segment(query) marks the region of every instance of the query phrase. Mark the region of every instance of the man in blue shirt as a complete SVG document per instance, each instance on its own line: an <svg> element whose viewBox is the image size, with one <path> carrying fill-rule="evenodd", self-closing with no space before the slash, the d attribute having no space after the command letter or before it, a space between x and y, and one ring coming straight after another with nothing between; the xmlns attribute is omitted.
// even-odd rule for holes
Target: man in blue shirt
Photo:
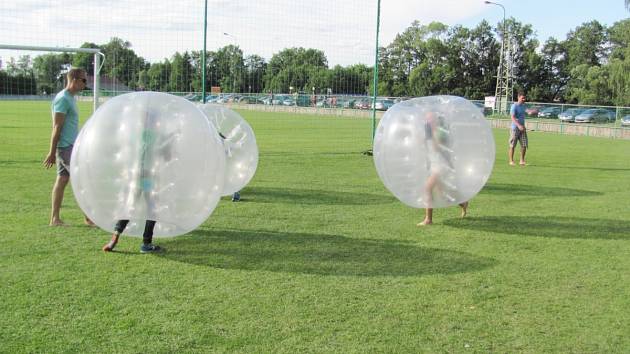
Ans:
<svg viewBox="0 0 630 354"><path fill-rule="evenodd" d="M511 166L515 165L514 158L514 152L517 142L519 142L521 147L520 162L521 167L526 165L525 155L528 147L528 142L525 124L525 94L519 91L517 102L512 105L510 110L510 114L512 122L510 131L509 148L509 155L508 153L509 163Z"/></svg>
<svg viewBox="0 0 630 354"><path fill-rule="evenodd" d="M74 68L67 73L67 83L65 89L58 93L52 103L52 131L49 152L42 164L48 169L56 164L57 168L57 177L52 192L52 211L49 226L63 226L64 224L60 217L60 210L63 199L65 188L69 180L70 160L73 146L78 134L79 119L77 105L75 99L75 95L87 87L87 74L84 69ZM85 223L91 226L95 224L85 216Z"/></svg>

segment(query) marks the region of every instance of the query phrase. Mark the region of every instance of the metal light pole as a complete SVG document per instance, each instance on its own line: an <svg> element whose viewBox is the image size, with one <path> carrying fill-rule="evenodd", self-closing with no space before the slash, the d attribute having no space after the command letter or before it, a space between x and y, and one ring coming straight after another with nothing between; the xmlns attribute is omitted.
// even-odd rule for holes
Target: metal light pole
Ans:
<svg viewBox="0 0 630 354"><path fill-rule="evenodd" d="M202 103L207 103L206 96L206 56L207 22L207 0L205 0L204 15L203 43L202 62Z"/></svg>
<svg viewBox="0 0 630 354"><path fill-rule="evenodd" d="M509 102L511 99L512 94L511 77L511 57L508 52L509 50L507 30L506 15L505 7L501 4L485 0L484 4L495 5L501 7L503 11L503 26L500 59L497 74L497 79L495 93L495 112L503 113L507 111Z"/></svg>
<svg viewBox="0 0 630 354"><path fill-rule="evenodd" d="M236 93L236 67L235 69L236 64L234 61L233 65L234 64L232 68L233 82L233 93ZM229 33L225 32L223 32L224 35L233 38L234 44L233 44L236 51L237 45L237 38L233 35Z"/></svg>

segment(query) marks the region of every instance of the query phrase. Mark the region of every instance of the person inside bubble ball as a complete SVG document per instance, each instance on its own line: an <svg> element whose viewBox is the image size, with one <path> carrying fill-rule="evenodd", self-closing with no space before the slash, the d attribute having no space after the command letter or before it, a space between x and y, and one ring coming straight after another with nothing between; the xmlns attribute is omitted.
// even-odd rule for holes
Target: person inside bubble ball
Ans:
<svg viewBox="0 0 630 354"><path fill-rule="evenodd" d="M451 181L454 175L454 168L452 162L452 151L450 148L450 131L442 116L433 112L427 112L425 116L425 145L427 153L427 168L429 172L429 176L425 185L426 200L428 206L425 210L425 217L423 221L417 224L417 226L424 226L432 224L433 210L432 205L433 201L436 196L450 200L454 200L454 187ZM466 216L469 202L467 201L459 204L461 211L461 218Z"/></svg>
<svg viewBox="0 0 630 354"><path fill-rule="evenodd" d="M239 202L241 198L241 196L240 191L237 191L233 193L232 198L232 202ZM226 145L225 147L226 151L226 153L229 157L231 155L231 151L230 147ZM224 146L225 145L226 138L227 139L225 135L224 135L220 132L218 132L219 136L221 137L224 142Z"/></svg>
<svg viewBox="0 0 630 354"><path fill-rule="evenodd" d="M126 200L122 209L123 213L129 215L136 213L147 214L143 236L143 242L140 248L140 253L149 253L160 252L162 248L152 243L153 234L156 223L155 216L159 203L157 190L156 186L160 186L159 175L159 170L167 165L173 159L172 142L176 137L176 133L164 134L159 128L159 123L153 118L158 116L147 112L142 131L138 164L132 171L134 183L131 183L126 193ZM113 251L121 235L130 221L129 219L119 219L115 226L111 241L101 248L106 252ZM138 212L137 208L145 208Z"/></svg>

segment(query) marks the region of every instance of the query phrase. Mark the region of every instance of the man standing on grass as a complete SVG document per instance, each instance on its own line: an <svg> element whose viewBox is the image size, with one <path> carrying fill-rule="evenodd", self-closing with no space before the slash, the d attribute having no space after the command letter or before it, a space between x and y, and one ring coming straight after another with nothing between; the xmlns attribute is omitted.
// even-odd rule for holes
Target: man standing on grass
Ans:
<svg viewBox="0 0 630 354"><path fill-rule="evenodd" d="M525 155L528 147L528 141L525 124L525 95L523 92L519 92L517 102L511 105L510 114L512 122L510 130L509 149L508 157L510 166L515 166L514 157L514 152L517 142L519 142L521 147L520 162L521 167L526 165Z"/></svg>
<svg viewBox="0 0 630 354"><path fill-rule="evenodd" d="M64 191L70 177L69 171L72 148L78 134L79 119L77 105L75 99L75 95L87 87L87 74L84 69L74 68L67 73L67 83L65 89L57 94L52 103L52 131L49 152L42 164L48 169L56 163L57 171L57 177L52 192L52 208L51 217L49 223L50 226L63 226L64 224L60 217L60 210L64 195ZM85 223L91 227L95 224L85 215Z"/></svg>

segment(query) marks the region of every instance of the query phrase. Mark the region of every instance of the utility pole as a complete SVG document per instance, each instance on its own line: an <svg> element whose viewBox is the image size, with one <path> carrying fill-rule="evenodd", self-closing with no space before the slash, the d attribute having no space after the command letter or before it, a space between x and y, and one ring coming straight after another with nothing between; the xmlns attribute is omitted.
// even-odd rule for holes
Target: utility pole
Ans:
<svg viewBox="0 0 630 354"><path fill-rule="evenodd" d="M507 31L506 14L505 7L501 4L485 0L485 4L495 5L501 7L503 11L503 29L501 37L501 46L500 61L497 72L497 77L495 93L495 98L494 113L508 113L509 106L513 97L513 87L512 83L513 71L513 59L511 53L511 47Z"/></svg>

